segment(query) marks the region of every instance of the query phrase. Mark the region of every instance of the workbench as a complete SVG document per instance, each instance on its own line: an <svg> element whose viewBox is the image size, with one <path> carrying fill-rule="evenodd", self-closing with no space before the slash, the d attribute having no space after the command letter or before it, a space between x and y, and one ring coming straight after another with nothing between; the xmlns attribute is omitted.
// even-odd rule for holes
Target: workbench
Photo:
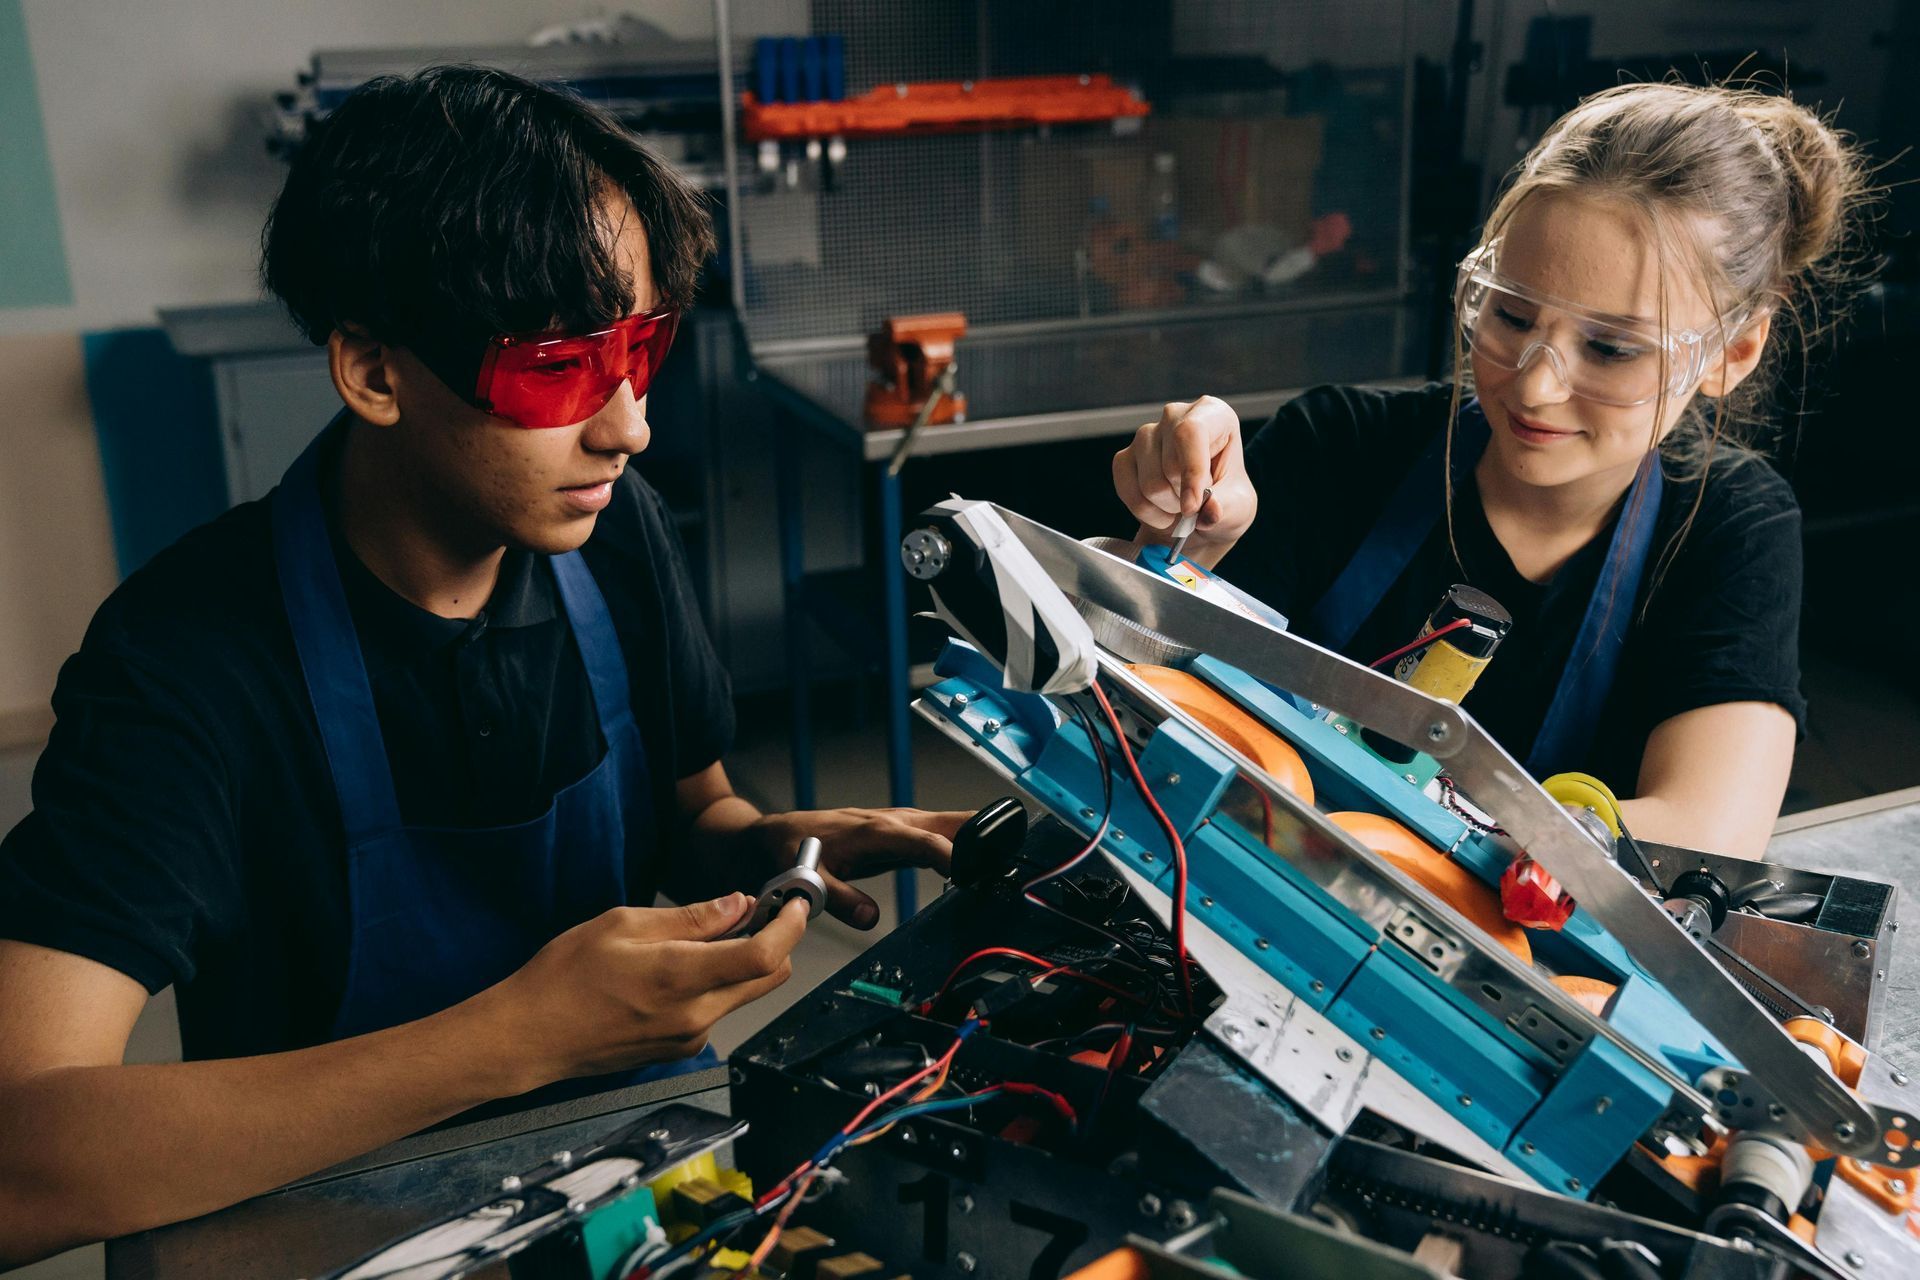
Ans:
<svg viewBox="0 0 1920 1280"><path fill-rule="evenodd" d="M723 1114L728 1108L727 1071L713 1069L567 1103L418 1135L215 1215L109 1242L106 1267L110 1280L172 1280L239 1275L289 1277L317 1274L342 1264L420 1223L491 1193L503 1176L528 1170L559 1151L580 1147L663 1105L680 1100ZM1769 852L1812 869L1852 872L1892 880L1909 898L1920 886L1920 788L1783 818ZM1920 956L1896 939L1878 1049L1908 1066L1920 1062Z"/></svg>

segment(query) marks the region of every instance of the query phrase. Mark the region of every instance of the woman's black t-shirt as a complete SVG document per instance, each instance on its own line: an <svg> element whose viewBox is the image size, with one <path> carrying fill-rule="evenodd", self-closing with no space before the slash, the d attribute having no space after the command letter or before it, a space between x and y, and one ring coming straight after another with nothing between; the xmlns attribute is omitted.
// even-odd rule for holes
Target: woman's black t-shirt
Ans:
<svg viewBox="0 0 1920 1280"><path fill-rule="evenodd" d="M1805 704L1799 689L1798 634L1802 579L1801 516L1789 486L1764 460L1728 451L1716 456L1703 481L1666 481L1650 555L1607 707L1581 767L1625 795L1634 791L1648 735L1661 722L1691 709L1738 700L1780 704L1804 727ZM1288 615L1299 633L1316 640L1308 614L1347 564L1429 442L1445 427L1451 388L1440 383L1410 392L1331 386L1313 389L1283 407L1246 442L1246 463L1261 504L1254 524L1220 565L1221 575ZM1514 627L1463 705L1515 757L1525 761L1567 661L1613 537L1612 522L1543 584L1521 577L1487 521L1471 477L1455 490L1453 545L1443 518L1342 652L1367 663L1412 640L1449 585L1464 582L1485 591L1511 612ZM1662 575L1655 571L1692 512L1693 520Z"/></svg>

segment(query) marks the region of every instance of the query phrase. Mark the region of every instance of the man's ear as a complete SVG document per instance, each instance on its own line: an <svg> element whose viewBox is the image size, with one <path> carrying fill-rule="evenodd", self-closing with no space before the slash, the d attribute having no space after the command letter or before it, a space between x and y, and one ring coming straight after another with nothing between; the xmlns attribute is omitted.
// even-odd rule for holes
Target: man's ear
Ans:
<svg viewBox="0 0 1920 1280"><path fill-rule="evenodd" d="M1759 362L1770 333L1772 309L1762 311L1735 333L1722 353L1710 361L1698 388L1701 394L1715 399L1729 394L1753 373Z"/></svg>
<svg viewBox="0 0 1920 1280"><path fill-rule="evenodd" d="M338 393L348 409L362 420L377 426L391 426L398 422L400 412L394 377L393 348L359 331L337 326L329 337L328 346L331 377Z"/></svg>

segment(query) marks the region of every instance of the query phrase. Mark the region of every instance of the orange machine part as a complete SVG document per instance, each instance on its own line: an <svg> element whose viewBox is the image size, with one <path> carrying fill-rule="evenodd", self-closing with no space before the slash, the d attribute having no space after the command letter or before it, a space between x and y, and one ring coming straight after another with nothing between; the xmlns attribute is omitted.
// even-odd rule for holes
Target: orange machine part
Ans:
<svg viewBox="0 0 1920 1280"><path fill-rule="evenodd" d="M1915 1191L1908 1174L1846 1157L1836 1159L1835 1173L1857 1188L1887 1214L1906 1216L1915 1208ZM1900 1188L1897 1192L1892 1188L1897 1182Z"/></svg>
<svg viewBox="0 0 1920 1280"><path fill-rule="evenodd" d="M1577 975L1556 975L1549 980L1569 995L1579 1004L1597 1017L1603 1016L1607 1004L1618 989L1617 985L1603 980Z"/></svg>
<svg viewBox="0 0 1920 1280"><path fill-rule="evenodd" d="M1149 1273L1144 1256L1133 1248L1124 1246L1106 1254L1067 1276L1064 1280L1147 1280Z"/></svg>
<svg viewBox="0 0 1920 1280"><path fill-rule="evenodd" d="M1129 669L1162 696L1216 736L1264 770L1291 793L1310 805L1314 800L1313 782L1300 755L1290 744L1205 681L1184 671L1164 666L1130 665Z"/></svg>
<svg viewBox="0 0 1920 1280"><path fill-rule="evenodd" d="M965 314L956 312L889 317L868 339L868 363L876 378L867 383L863 414L869 427L900 428L914 424L929 397L935 393L935 385L954 358L954 345L967 329ZM966 396L956 393L942 396L928 420L928 425L949 424L966 413Z"/></svg>
<svg viewBox="0 0 1920 1280"><path fill-rule="evenodd" d="M752 94L741 94L742 134L751 142L837 136L847 138L900 136L904 134L984 131L1052 124L1092 123L1150 114L1150 104L1129 89L1116 85L1108 74L1016 77L970 81L931 81L881 85L858 97L836 102L762 103Z"/></svg>
<svg viewBox="0 0 1920 1280"><path fill-rule="evenodd" d="M1825 1053L1837 1078L1850 1087L1856 1087L1865 1064L1865 1048L1854 1043L1839 1033L1833 1026L1809 1016L1800 1016L1788 1020L1782 1025L1788 1034L1797 1041L1818 1047Z"/></svg>
<svg viewBox="0 0 1920 1280"><path fill-rule="evenodd" d="M1505 918L1497 892L1397 822L1379 815L1359 811L1329 813L1327 818L1389 861L1450 905L1524 963L1532 964L1531 947L1525 931Z"/></svg>

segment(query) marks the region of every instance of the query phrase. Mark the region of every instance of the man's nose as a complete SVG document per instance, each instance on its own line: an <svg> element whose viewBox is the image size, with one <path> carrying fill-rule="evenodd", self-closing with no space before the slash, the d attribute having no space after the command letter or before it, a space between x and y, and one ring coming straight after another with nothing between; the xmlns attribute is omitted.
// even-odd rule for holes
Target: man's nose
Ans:
<svg viewBox="0 0 1920 1280"><path fill-rule="evenodd" d="M645 449L650 439L650 427L646 417L647 402L645 397L635 398L630 382L623 380L601 411L588 420L582 434L582 442L586 448L599 452L615 452L637 454Z"/></svg>

